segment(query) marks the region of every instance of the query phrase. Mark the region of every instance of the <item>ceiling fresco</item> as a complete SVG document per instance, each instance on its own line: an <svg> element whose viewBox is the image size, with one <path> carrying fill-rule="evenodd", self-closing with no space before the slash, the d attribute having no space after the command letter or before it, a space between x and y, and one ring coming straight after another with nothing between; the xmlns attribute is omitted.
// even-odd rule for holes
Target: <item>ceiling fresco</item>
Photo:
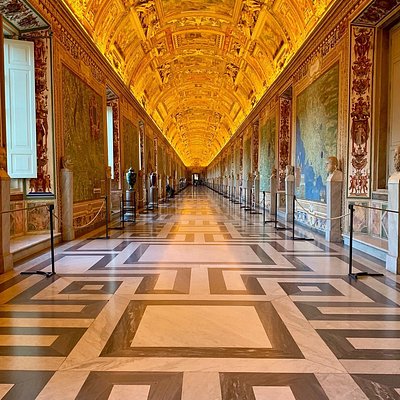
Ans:
<svg viewBox="0 0 400 400"><path fill-rule="evenodd" d="M207 166L227 142L252 109L279 74L335 0L63 0L73 13L114 68L159 127L187 166Z"/></svg>

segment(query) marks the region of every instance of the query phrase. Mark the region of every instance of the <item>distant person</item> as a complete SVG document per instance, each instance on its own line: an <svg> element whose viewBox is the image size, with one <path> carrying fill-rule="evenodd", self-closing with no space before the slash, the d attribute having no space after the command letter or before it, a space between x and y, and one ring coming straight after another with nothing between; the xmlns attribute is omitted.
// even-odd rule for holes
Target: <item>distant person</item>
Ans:
<svg viewBox="0 0 400 400"><path fill-rule="evenodd" d="M167 195L169 198L173 198L174 196L175 191L169 184L169 182L166 186L166 191Z"/></svg>

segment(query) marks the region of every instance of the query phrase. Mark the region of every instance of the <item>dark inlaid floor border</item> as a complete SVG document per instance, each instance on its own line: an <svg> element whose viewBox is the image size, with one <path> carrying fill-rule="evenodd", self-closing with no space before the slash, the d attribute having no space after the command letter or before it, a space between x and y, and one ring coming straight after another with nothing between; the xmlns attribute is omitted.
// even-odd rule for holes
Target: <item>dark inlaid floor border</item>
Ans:
<svg viewBox="0 0 400 400"><path fill-rule="evenodd" d="M38 395L53 375L54 371L16 371L10 370L8 371L0 371L0 384L9 384L13 386L2 399L5 400L32 400L36 399Z"/></svg>
<svg viewBox="0 0 400 400"><path fill-rule="evenodd" d="M127 385L131 386L140 385L146 385L150 386L148 400L181 400L182 391L183 373L151 372L153 373L141 372L105 372L91 372L85 382L75 400L86 400L90 399L103 400L108 400L114 385Z"/></svg>
<svg viewBox="0 0 400 400"><path fill-rule="evenodd" d="M352 376L355 381L358 385L363 391L370 400L380 400L384 399L391 400L400 400L400 393L395 390L400 388L400 374L395 374L391 375L387 374L376 374L372 375L368 374L353 374Z"/></svg>
<svg viewBox="0 0 400 400"><path fill-rule="evenodd" d="M141 262L140 259L152 244L147 243L143 243L128 257L124 264L145 264L143 265L152 264L150 265L159 264L166 264L164 265L173 264L183 264L188 265L197 264L195 265L201 264L218 265L222 264L227 265L277 265L272 259L260 246L256 244L252 244L248 245L242 244L234 245L237 246L250 247L260 260L260 262L223 262L225 263L217 262L205 262L201 261L193 262L164 262L160 263L154 262ZM229 253L229 247L225 244L208 244L211 246L223 246ZM158 246L168 246L168 243L159 243ZM90 269L94 269L93 267Z"/></svg>
<svg viewBox="0 0 400 400"><path fill-rule="evenodd" d="M400 330L373 330L367 329L363 330L355 329L316 329L317 332L329 347L338 359L365 360L400 360L400 349L357 349L349 342L348 338L360 338L381 339L400 338Z"/></svg>
<svg viewBox="0 0 400 400"><path fill-rule="evenodd" d="M235 301L172 301L131 301L122 316L104 348L100 356L105 357L193 357L216 358L289 358L303 359L304 357L271 302ZM244 348L220 347L204 348L182 347L161 347L157 348L139 347L130 347L147 307L152 305L161 306L178 305L201 306L251 306L255 308L261 323L273 348Z"/></svg>
<svg viewBox="0 0 400 400"><path fill-rule="evenodd" d="M291 390L296 400L328 400L328 398L315 376L312 374L272 373L220 373L221 386L222 392L222 400L256 400L253 387L257 386L266 387L290 387Z"/></svg>

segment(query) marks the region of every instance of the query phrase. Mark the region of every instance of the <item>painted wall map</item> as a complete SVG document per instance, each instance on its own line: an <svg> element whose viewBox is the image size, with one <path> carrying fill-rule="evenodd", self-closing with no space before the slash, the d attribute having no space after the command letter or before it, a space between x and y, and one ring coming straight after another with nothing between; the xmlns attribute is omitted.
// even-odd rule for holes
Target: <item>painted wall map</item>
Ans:
<svg viewBox="0 0 400 400"><path fill-rule="evenodd" d="M63 99L63 109L71 111L63 114L64 140L65 156L69 158L73 164L74 190L74 202L88 201L98 197L105 187L105 168L104 145L103 110L102 98L76 75L67 68L63 66L62 77L63 87L62 91Z"/></svg>
<svg viewBox="0 0 400 400"><path fill-rule="evenodd" d="M247 181L248 175L251 171L251 137L247 137L249 138L245 138L243 152L244 152L243 159L243 179Z"/></svg>
<svg viewBox="0 0 400 400"><path fill-rule="evenodd" d="M235 176L236 180L237 178L240 173L240 148L239 146L235 146L235 151L234 155L235 163L235 169L234 174L235 172Z"/></svg>
<svg viewBox="0 0 400 400"><path fill-rule="evenodd" d="M131 166L138 172L139 168L139 143L138 128L128 119L124 117L123 120L123 134L124 164L124 168L123 172L126 173Z"/></svg>
<svg viewBox="0 0 400 400"><path fill-rule="evenodd" d="M166 152L159 144L158 146L158 171L159 175L165 176L167 168L166 167Z"/></svg>
<svg viewBox="0 0 400 400"><path fill-rule="evenodd" d="M339 65L337 64L298 95L296 110L296 191L299 198L315 201L326 202L326 158L337 153L338 108L339 88Z"/></svg>
<svg viewBox="0 0 400 400"><path fill-rule="evenodd" d="M259 163L260 177L260 191L270 191L270 177L275 166L276 158L275 144L276 142L276 117L271 117L261 123L260 151L260 159Z"/></svg>
<svg viewBox="0 0 400 400"><path fill-rule="evenodd" d="M149 135L145 135L145 144L146 164L146 173L149 174L152 172L155 172L154 151L154 142L153 137L147 136Z"/></svg>

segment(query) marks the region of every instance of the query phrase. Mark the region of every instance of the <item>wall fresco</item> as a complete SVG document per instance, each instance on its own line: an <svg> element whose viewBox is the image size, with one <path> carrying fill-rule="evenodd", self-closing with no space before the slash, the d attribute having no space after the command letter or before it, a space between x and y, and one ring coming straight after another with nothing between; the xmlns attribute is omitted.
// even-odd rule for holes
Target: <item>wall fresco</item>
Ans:
<svg viewBox="0 0 400 400"><path fill-rule="evenodd" d="M245 138L243 148L243 179L247 180L248 175L251 171L251 158L252 154L251 153L251 137L247 137L249 138Z"/></svg>
<svg viewBox="0 0 400 400"><path fill-rule="evenodd" d="M351 79L351 99L349 144L348 196L351 197L370 197L370 155L371 140L372 96L373 64L374 54L374 39L375 35L374 28L370 28L352 27Z"/></svg>
<svg viewBox="0 0 400 400"><path fill-rule="evenodd" d="M290 164L291 141L291 128L292 106L292 100L284 97L279 98L279 115L280 113L279 122L278 158L278 167L279 189L284 191L285 181L285 170L286 166Z"/></svg>
<svg viewBox="0 0 400 400"><path fill-rule="evenodd" d="M270 191L270 177L275 166L276 160L276 152L275 148L276 144L276 120L275 116L269 118L261 123L260 151L260 163L259 167L260 171L260 191Z"/></svg>
<svg viewBox="0 0 400 400"><path fill-rule="evenodd" d="M125 174L130 167L134 168L137 173L139 169L139 139L138 128L128 119L124 117L123 120L123 143L124 165L123 173Z"/></svg>
<svg viewBox="0 0 400 400"><path fill-rule="evenodd" d="M105 180L104 134L103 119L103 107L102 98L76 75L66 67L62 68L62 81L63 109L71 111L63 114L64 140L64 155L71 160L74 177L74 202L88 201L97 198L101 195Z"/></svg>
<svg viewBox="0 0 400 400"><path fill-rule="evenodd" d="M145 138L145 150L146 158L145 156L146 164L146 173L148 174L152 172L154 172L155 165L154 158L154 143L153 138L149 136L146 133Z"/></svg>
<svg viewBox="0 0 400 400"><path fill-rule="evenodd" d="M326 158L337 154L338 107L339 95L339 65L337 64L309 86L297 96L296 111L296 193L299 198L315 201L326 202Z"/></svg>

